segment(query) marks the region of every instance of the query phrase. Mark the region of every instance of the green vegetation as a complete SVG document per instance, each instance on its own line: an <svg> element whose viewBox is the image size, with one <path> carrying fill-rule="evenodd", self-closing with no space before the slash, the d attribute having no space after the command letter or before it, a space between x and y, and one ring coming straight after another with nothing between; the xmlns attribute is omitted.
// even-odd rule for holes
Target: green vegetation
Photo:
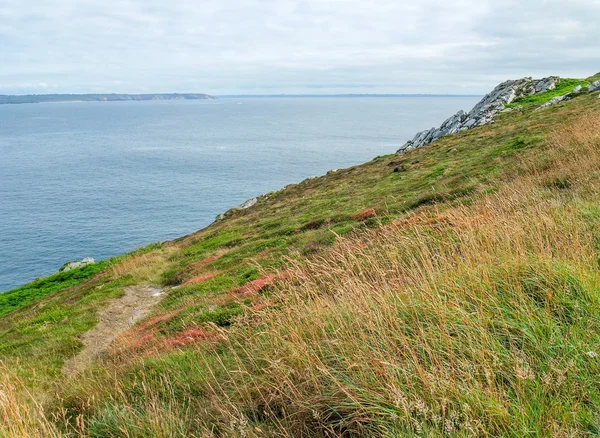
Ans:
<svg viewBox="0 0 600 438"><path fill-rule="evenodd" d="M503 115L492 125L446 137L426 148L377 158L367 163L296 184L262 198L254 207L237 211L197 233L112 260L102 271L69 285L66 278L28 284L31 304L22 303L0 319L0 412L0 436L81 437L237 436L256 437L293 436L433 436L592 436L600 433L598 376L600 371L600 320L596 314L600 300L600 145L598 141L600 113L597 94L583 94L574 99L538 112L533 105ZM80 336L95 325L98 313L129 286L148 283L164 286L166 295L153 313L121 335L95 364L66 380L61 366L81 349Z"/></svg>
<svg viewBox="0 0 600 438"><path fill-rule="evenodd" d="M44 392L61 377L61 370L66 359L73 356L81 347L79 337L95 325L97 321L96 312L112 300L121 296L125 287L145 282L154 282L159 273L165 252L158 244L153 244L127 255L113 258L106 261L50 276L9 292L5 304L18 307L0 317L0 360L4 366L19 370L20 377L24 379L28 386ZM99 272L92 276L93 271Z"/></svg>
<svg viewBox="0 0 600 438"><path fill-rule="evenodd" d="M596 81L600 80L600 73L597 73L597 74L590 77L586 79L586 81L592 83Z"/></svg>
<svg viewBox="0 0 600 438"><path fill-rule="evenodd" d="M505 106L508 108L513 108L521 106L525 107L534 106L539 106L558 96L562 96L572 91L575 87L579 86L585 87L590 84L590 80L585 80L565 78L561 78L555 89L541 93L528 96L517 99L512 103Z"/></svg>
<svg viewBox="0 0 600 438"><path fill-rule="evenodd" d="M74 286L88 279L102 270L107 266L106 261L94 264L85 266L65 272L59 272L48 277L36 280L19 288L8 291L0 294L0 316L7 313L31 304L33 300L37 300L60 290Z"/></svg>

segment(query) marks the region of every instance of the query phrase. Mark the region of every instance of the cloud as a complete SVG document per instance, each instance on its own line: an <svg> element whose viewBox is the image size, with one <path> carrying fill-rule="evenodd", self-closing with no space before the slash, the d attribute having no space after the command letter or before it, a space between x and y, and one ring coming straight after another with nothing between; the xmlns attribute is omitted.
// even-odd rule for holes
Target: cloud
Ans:
<svg viewBox="0 0 600 438"><path fill-rule="evenodd" d="M391 0L245 0L32 0L4 0L0 6L0 93L39 92L41 83L52 84L52 92L178 92L191 91L212 93L397 92L483 93L501 79L529 75L585 76L600 70L597 53L600 36L600 1L516 0L422 0L415 2Z"/></svg>

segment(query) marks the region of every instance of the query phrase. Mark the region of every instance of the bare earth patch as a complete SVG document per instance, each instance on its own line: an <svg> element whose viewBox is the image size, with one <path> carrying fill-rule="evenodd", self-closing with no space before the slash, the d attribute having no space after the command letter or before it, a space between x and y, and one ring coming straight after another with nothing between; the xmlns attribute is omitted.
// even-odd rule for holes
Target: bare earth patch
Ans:
<svg viewBox="0 0 600 438"><path fill-rule="evenodd" d="M122 297L111 302L108 307L99 314L99 322L95 327L83 335L82 340L84 347L82 351L73 358L66 362L62 372L66 375L73 375L85 369L93 360L106 351L115 338L133 325L148 313L152 307L158 303L164 295L162 289L151 286L132 286L126 288Z"/></svg>

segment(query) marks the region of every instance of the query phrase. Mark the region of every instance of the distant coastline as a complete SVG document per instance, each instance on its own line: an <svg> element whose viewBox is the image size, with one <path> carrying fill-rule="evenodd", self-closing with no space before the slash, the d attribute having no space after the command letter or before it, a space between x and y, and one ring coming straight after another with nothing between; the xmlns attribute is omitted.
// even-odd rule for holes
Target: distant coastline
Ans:
<svg viewBox="0 0 600 438"><path fill-rule="evenodd" d="M223 98L227 99L231 98L235 99L250 98L383 98L406 97L416 98L429 97L479 97L479 95L465 94L356 94L251 94L213 95L194 93L168 93L146 94L125 94L111 93L109 94L39 94L17 95L4 95L0 94L0 104L56 103L99 102L142 101L173 100L195 100L216 99Z"/></svg>
<svg viewBox="0 0 600 438"><path fill-rule="evenodd" d="M334 97L337 98L352 98L371 97L375 98L398 97L479 97L482 95L476 94L392 94L394 93L386 94L369 94L351 93L349 94L252 94L230 95L216 95L215 98L330 98Z"/></svg>
<svg viewBox="0 0 600 438"><path fill-rule="evenodd" d="M83 102L134 101L165 100L192 100L215 99L215 97L207 94L189 93L170 93L148 94L120 94L113 93L109 94L60 94L6 95L0 95L0 104L16 104L39 103Z"/></svg>

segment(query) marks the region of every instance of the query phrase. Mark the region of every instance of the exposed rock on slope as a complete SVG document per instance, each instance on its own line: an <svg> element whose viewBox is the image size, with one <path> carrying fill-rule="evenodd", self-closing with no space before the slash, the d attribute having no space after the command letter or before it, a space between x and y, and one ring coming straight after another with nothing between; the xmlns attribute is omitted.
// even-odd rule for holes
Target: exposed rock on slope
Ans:
<svg viewBox="0 0 600 438"><path fill-rule="evenodd" d="M561 96L557 96L553 98L547 102L538 107L536 110L542 109L553 105L560 102L571 99L577 95L581 92L583 87L580 85L576 86L571 92Z"/></svg>
<svg viewBox="0 0 600 438"><path fill-rule="evenodd" d="M509 104L522 97L544 92L555 88L560 79L554 76L538 80L530 78L506 81L497 86L492 92L487 95L468 113L460 111L445 121L440 127L420 132L412 139L401 147L398 152L421 147L429 144L441 137L491 123L501 111L505 110L505 105Z"/></svg>
<svg viewBox="0 0 600 438"><path fill-rule="evenodd" d="M264 197L268 195L267 193L267 195L263 195L258 197L251 198L247 200L243 203L237 207L228 210L224 213L217 214L216 221L219 221L237 211L245 210L250 208L254 206L259 200L259 199Z"/></svg>
<svg viewBox="0 0 600 438"><path fill-rule="evenodd" d="M591 92L595 91L600 90L600 80L598 80L592 83L592 84L588 86L588 91Z"/></svg>
<svg viewBox="0 0 600 438"><path fill-rule="evenodd" d="M95 263L94 259L90 257L87 257L80 261L74 261L66 263L60 268L59 272L64 272L84 266Z"/></svg>

